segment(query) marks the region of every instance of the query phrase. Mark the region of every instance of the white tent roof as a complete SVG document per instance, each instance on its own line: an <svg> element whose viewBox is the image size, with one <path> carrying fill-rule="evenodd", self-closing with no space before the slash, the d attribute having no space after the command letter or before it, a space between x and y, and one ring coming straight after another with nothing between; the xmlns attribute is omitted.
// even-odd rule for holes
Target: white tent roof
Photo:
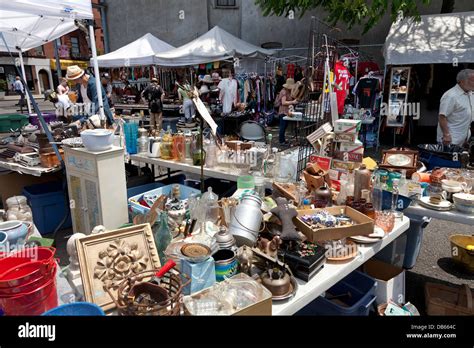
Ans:
<svg viewBox="0 0 474 348"><path fill-rule="evenodd" d="M192 41L182 46L164 53L156 54L155 64L166 66L183 66L200 64L223 60L235 57L262 57L274 54L274 51L264 49L244 41L234 36L217 26L206 33Z"/></svg>
<svg viewBox="0 0 474 348"><path fill-rule="evenodd" d="M0 0L0 32L2 32L10 50L15 52L22 51L26 51L32 48L40 46L72 31L78 28L74 24L74 19L93 19L91 0L44 0L40 1L30 0ZM0 51L8 51L2 39L0 40Z"/></svg>
<svg viewBox="0 0 474 348"><path fill-rule="evenodd" d="M174 47L150 34L148 33L129 44L107 54L97 57L99 66L104 67L138 66L143 65L150 65L154 64L154 56L159 53L165 52L174 49Z"/></svg>
<svg viewBox="0 0 474 348"><path fill-rule="evenodd" d="M417 22L412 19L406 19L392 24L391 28L384 47L384 54L386 65L425 64L448 63L453 63L453 58L457 58L459 62L474 62L474 12L464 12L460 13L456 13L436 15L427 15L421 16L421 21Z"/></svg>

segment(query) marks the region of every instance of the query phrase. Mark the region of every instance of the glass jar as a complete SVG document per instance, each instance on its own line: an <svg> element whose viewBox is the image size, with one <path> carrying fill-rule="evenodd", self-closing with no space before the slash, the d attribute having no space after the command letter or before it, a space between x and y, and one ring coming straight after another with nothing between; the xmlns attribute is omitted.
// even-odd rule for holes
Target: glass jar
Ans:
<svg viewBox="0 0 474 348"><path fill-rule="evenodd" d="M184 135L181 131L173 136L172 156L174 160L181 161L179 162L184 162L185 160L185 140Z"/></svg>
<svg viewBox="0 0 474 348"><path fill-rule="evenodd" d="M172 149L173 151L173 137L171 133L171 129L169 128L168 127L168 131L163 135L161 145L161 158L167 160L169 160L173 158Z"/></svg>
<svg viewBox="0 0 474 348"><path fill-rule="evenodd" d="M372 203L366 203L363 208L363 214L364 214L370 218L374 220L375 220L375 210Z"/></svg>

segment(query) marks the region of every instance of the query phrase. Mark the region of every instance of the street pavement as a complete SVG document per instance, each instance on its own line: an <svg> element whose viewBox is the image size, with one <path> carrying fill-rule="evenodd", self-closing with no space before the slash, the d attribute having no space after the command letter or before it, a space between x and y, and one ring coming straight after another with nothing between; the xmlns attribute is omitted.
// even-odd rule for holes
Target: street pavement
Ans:
<svg viewBox="0 0 474 348"><path fill-rule="evenodd" d="M0 114L6 114L19 113L28 114L28 110L26 104L21 113L20 107L15 105L19 102L19 98L13 99L7 98L9 99L0 100ZM51 102L42 100L44 98L34 98L42 112L50 111L54 110L54 106Z"/></svg>

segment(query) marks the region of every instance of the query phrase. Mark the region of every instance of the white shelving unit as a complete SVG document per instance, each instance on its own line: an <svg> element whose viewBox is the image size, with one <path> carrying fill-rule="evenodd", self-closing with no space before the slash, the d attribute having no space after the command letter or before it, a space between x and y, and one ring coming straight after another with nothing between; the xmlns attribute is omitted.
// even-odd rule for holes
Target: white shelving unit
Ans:
<svg viewBox="0 0 474 348"><path fill-rule="evenodd" d="M126 180L124 160L124 148L114 147L108 151L98 152L91 152L83 148L65 148L65 160L73 226L74 233L80 232L86 234L90 234L93 228L98 225L102 225L109 229L115 229L128 222Z"/></svg>

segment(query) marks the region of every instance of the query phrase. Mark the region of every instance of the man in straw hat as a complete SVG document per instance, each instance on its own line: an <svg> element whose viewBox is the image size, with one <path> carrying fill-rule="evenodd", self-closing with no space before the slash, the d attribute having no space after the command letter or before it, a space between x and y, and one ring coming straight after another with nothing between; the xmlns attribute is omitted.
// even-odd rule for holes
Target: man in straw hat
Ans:
<svg viewBox="0 0 474 348"><path fill-rule="evenodd" d="M151 79L151 84L144 89L140 97L144 99L149 103L150 121L150 128L155 131L160 132L162 128L163 112L163 104L165 93L163 89L159 84L159 80L155 77Z"/></svg>
<svg viewBox="0 0 474 348"><path fill-rule="evenodd" d="M285 84L283 84L283 88L280 92L275 103L279 104L279 117L280 121L279 138L279 142L282 146L287 144L285 136L285 133L288 125L288 121L284 120L284 117L289 116L290 106L297 105L299 101L293 98L291 94L292 94L292 89L296 86L295 82L293 78L288 78Z"/></svg>
<svg viewBox="0 0 474 348"><path fill-rule="evenodd" d="M66 79L73 82L76 86L78 97L77 102L93 106L90 110L90 115L99 113L98 90L97 92L95 77L85 73L83 69L76 65L67 67ZM114 122L113 116L109 106L105 90L101 86L102 90L102 97L104 112L108 126L112 125Z"/></svg>

